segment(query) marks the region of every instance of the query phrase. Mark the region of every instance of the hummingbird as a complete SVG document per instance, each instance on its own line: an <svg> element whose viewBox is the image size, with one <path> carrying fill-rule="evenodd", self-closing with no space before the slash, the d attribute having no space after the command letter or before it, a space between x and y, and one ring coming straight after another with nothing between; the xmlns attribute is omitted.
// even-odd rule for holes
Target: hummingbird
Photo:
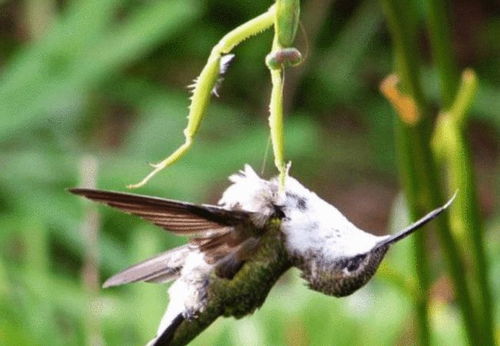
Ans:
<svg viewBox="0 0 500 346"><path fill-rule="evenodd" d="M104 288L135 282L148 282L161 283L174 281L168 290L169 303L155 336L147 345L186 345L220 316L240 318L252 313L263 304L270 290L282 274L292 267L297 267L310 288L325 294L338 297L350 295L364 285L374 274L391 245L406 237L448 208L454 197L444 205L432 211L411 225L394 235L377 236L359 229L338 210L289 175L282 189L277 177L267 180L258 176L250 166L246 165L243 170L229 178L232 184L226 189L217 205L196 204L141 195L74 187L70 192L138 216L174 234L190 237L187 244L167 251L128 268L109 278L104 284Z"/></svg>

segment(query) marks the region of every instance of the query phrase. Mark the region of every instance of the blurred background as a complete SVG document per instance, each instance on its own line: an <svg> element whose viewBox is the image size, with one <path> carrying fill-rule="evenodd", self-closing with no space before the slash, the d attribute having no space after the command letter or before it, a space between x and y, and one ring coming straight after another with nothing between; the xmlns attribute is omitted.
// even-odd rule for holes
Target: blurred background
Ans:
<svg viewBox="0 0 500 346"><path fill-rule="evenodd" d="M187 87L201 70L212 47L228 30L265 11L272 1L118 0L0 0L0 345L139 345L153 337L167 302L165 285L137 284L104 290L99 289L104 279L136 261L185 242L137 219L103 207L96 207L66 192L65 188L83 185L125 191L125 185L138 182L150 169L147 163L160 161L182 143L189 98ZM394 231L408 222L400 194L393 136L394 111L378 90L379 82L393 70L392 48L380 5L378 1L303 0L302 27L296 43L307 59L303 65L286 73L286 158L294 162L290 173L335 206L361 228L380 234ZM192 343L198 345L412 345L416 331L410 291L413 258L409 255L409 241L393 248L372 283L346 299L337 299L309 291L295 270L286 274L272 291L263 307L253 315L240 320L220 319ZM268 142L267 124L270 78L263 61L271 46L271 30L245 42L235 50L236 57L189 153L175 165L157 175L143 188L135 192L194 202L215 203L228 184L227 177L248 163L267 178L276 174L271 154L265 155ZM457 1L452 3L453 45L460 68L473 67L481 83L471 111L470 137L495 300L500 299L500 217L498 210L499 188L500 76L500 6L494 1ZM463 329L448 278L440 270L444 265L433 234L428 251L433 269L430 313L434 340L441 345L465 345ZM425 91L432 101L439 97L436 73L426 61L422 75ZM423 32L419 39L422 56L429 60L428 40ZM500 309L495 305L498 337Z"/></svg>

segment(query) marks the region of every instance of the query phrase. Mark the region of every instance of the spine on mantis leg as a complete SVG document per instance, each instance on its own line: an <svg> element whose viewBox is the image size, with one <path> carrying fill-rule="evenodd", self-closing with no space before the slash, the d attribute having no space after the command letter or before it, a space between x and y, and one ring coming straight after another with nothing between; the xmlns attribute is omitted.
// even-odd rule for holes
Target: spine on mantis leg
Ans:
<svg viewBox="0 0 500 346"><path fill-rule="evenodd" d="M205 66L199 76L192 85L193 89L191 99L191 103L189 107L188 122L187 126L184 130L185 142L168 157L157 164L153 164L154 169L139 183L127 186L130 188L138 188L145 184L157 173L175 162L185 154L192 144L193 139L199 128L209 103L211 95L216 91L217 82L219 81L221 69L221 59L226 55L237 45L248 38L261 32L272 26L275 18L275 6L271 6L267 12L243 24L225 35L213 49Z"/></svg>

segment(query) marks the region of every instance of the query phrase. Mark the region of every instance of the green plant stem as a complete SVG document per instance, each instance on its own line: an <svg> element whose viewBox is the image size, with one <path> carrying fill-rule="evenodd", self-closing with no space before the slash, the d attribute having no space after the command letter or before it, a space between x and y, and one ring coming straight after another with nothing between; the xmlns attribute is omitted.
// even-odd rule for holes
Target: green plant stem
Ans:
<svg viewBox="0 0 500 346"><path fill-rule="evenodd" d="M425 251L425 233L421 232L417 232L412 238L413 246L412 246L415 265L416 279L414 300L418 329L418 339L420 345L430 345L430 326L428 314L428 301L427 297L430 284L429 263ZM418 205L418 180L416 175L411 172L415 172L415 163L412 159L411 150L411 135L409 127L404 124L401 120L396 118L395 135L396 145L397 149L398 167L404 190L409 212L411 219L416 219L420 213L420 209Z"/></svg>
<svg viewBox="0 0 500 346"><path fill-rule="evenodd" d="M439 180L435 163L433 159L429 141L429 120L426 116L427 108L419 79L416 37L416 20L414 16L415 11L407 2L403 3L396 0L382 0L383 7L387 20L395 51L397 70L404 92L413 98L421 118L419 122L412 126L399 120L396 125L399 138L404 137L404 146L398 143L399 157L404 162L400 164L401 172L407 193L408 205L412 216L421 212L422 208L429 209L441 204L443 200ZM448 219L441 217L436 219L436 224L441 245L447 260L449 274L452 280L468 338L471 343L481 339L474 319L473 308L468 288L463 273L463 267L458 248L450 231ZM419 314L421 344L430 340L427 317L427 307L422 307L423 302L417 302L417 310ZM420 284L423 290L428 290L428 268L423 267L417 268ZM415 255L420 256L424 251L424 244L419 244L415 249ZM421 260L424 256L418 258L417 264Z"/></svg>
<svg viewBox="0 0 500 346"><path fill-rule="evenodd" d="M430 38L430 42L433 58L436 63L440 82L441 97L445 111L449 108L453 102L458 88L458 70L452 52L453 52L449 21L447 15L447 7L445 1L441 0L424 0L427 16L427 23Z"/></svg>
<svg viewBox="0 0 500 346"><path fill-rule="evenodd" d="M406 55L403 47L411 47L414 40L413 33L410 26L404 26L397 22L398 12L396 8L397 4L390 1L383 1L384 9L393 36L398 74L405 89L409 95L413 96L419 114L425 113L425 103L418 79L418 66L415 55ZM395 135L398 161L398 167L404 190L411 219L416 219L422 212L419 202L419 189L418 176L414 173L418 171L417 163L412 153L413 149L412 138L414 134L411 128L399 118L396 121ZM414 244L412 248L414 252L417 283L416 287L419 294L414 297L415 308L418 325L417 331L420 345L430 345L430 326L428 312L428 294L430 283L429 265L425 252L425 234L419 232L413 240Z"/></svg>
<svg viewBox="0 0 500 346"><path fill-rule="evenodd" d="M457 199L457 206L450 213L451 227L456 234L469 236L467 243L472 245L471 252L473 280L471 282L476 303L478 323L485 344L494 344L494 330L493 301L488 279L488 264L483 245L483 229L479 212L470 152L465 135L467 111L471 104L477 88L477 81L473 71L465 71L459 89L459 75L453 53L447 5L446 0L424 0L427 16L427 22L433 59L435 60L440 81L440 86L443 112L448 112L448 126L443 127L444 138L450 141L442 145L446 148L447 167L449 178L449 185L452 190L458 189L460 193ZM446 114L440 118L447 118Z"/></svg>
<svg viewBox="0 0 500 346"><path fill-rule="evenodd" d="M454 102L451 106L449 111L441 114L435 132L441 136L434 139L435 146L442 146L444 150L443 156L446 160L450 188L459 190L455 208L449 212L452 228L460 237L467 239L467 243L472 245L470 249L471 258L474 262L471 267L474 275L471 285L476 291L477 308L478 312L477 316L484 344L489 345L494 345L494 323L493 308L494 304L488 280L488 262L486 258L484 247L483 230L477 200L470 152L465 134L466 126L466 117L467 111L471 104L477 89L477 79L472 71L466 70L463 75L462 82Z"/></svg>

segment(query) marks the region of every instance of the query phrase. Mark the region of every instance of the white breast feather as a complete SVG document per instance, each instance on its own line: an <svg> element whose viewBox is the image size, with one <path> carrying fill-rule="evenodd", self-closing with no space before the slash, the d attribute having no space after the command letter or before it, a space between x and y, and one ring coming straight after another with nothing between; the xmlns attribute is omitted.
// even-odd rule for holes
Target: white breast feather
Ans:
<svg viewBox="0 0 500 346"><path fill-rule="evenodd" d="M240 209L257 212L264 216L263 221L272 214L276 205L281 206L286 217L282 224L282 230L286 235L286 245L291 253L302 254L313 251L317 253L320 252L325 256L332 258L352 256L368 251L382 238L362 231L349 221L344 215L331 205L306 188L295 179L287 176L285 194L278 195L278 179L268 181L259 177L249 165L245 165L244 170L229 178L233 183L224 193L219 203L229 209ZM305 208L299 208L297 204L298 199L302 199L305 204Z"/></svg>
<svg viewBox="0 0 500 346"><path fill-rule="evenodd" d="M289 177L286 184L287 197L284 210L286 217L282 225L283 231L286 235L286 245L291 253L305 254L309 252L322 253L325 258L333 258L351 256L369 251L380 238L359 229L334 207L320 198L314 193L308 190L293 178ZM297 208L297 198L303 198L305 208Z"/></svg>

